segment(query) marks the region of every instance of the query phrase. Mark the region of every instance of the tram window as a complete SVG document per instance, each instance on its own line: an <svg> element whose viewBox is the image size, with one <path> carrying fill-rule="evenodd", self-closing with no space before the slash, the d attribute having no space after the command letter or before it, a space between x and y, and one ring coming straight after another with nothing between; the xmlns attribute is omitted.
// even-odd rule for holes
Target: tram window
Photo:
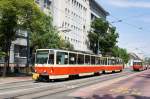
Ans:
<svg viewBox="0 0 150 99"><path fill-rule="evenodd" d="M115 64L120 64L119 61L119 59L115 60L118 62Z"/></svg>
<svg viewBox="0 0 150 99"><path fill-rule="evenodd" d="M95 56L91 56L91 64L94 65L95 63Z"/></svg>
<svg viewBox="0 0 150 99"><path fill-rule="evenodd" d="M110 59L110 65L113 65L113 61L114 60Z"/></svg>
<svg viewBox="0 0 150 99"><path fill-rule="evenodd" d="M103 65L103 60L100 60L100 64Z"/></svg>
<svg viewBox="0 0 150 99"><path fill-rule="evenodd" d="M103 65L107 65L108 63L107 62L107 58L104 58L103 61Z"/></svg>
<svg viewBox="0 0 150 99"><path fill-rule="evenodd" d="M137 63L135 62L132 64L137 65Z"/></svg>
<svg viewBox="0 0 150 99"><path fill-rule="evenodd" d="M68 64L68 53L64 52L57 52L57 58L56 63L59 64L63 65L64 64Z"/></svg>
<svg viewBox="0 0 150 99"><path fill-rule="evenodd" d="M90 56L89 55L85 55L85 64L90 64Z"/></svg>
<svg viewBox="0 0 150 99"><path fill-rule="evenodd" d="M119 60L119 64L121 64L121 60Z"/></svg>
<svg viewBox="0 0 150 99"><path fill-rule="evenodd" d="M111 65L111 59L108 59L108 65Z"/></svg>
<svg viewBox="0 0 150 99"><path fill-rule="evenodd" d="M114 59L111 59L111 65L114 65Z"/></svg>
<svg viewBox="0 0 150 99"><path fill-rule="evenodd" d="M102 62L100 57L100 65L102 65Z"/></svg>
<svg viewBox="0 0 150 99"><path fill-rule="evenodd" d="M78 62L76 63L80 64L84 64L84 55L80 54L78 54Z"/></svg>
<svg viewBox="0 0 150 99"><path fill-rule="evenodd" d="M123 64L123 60L121 60L120 64Z"/></svg>
<svg viewBox="0 0 150 99"><path fill-rule="evenodd" d="M96 57L95 62L95 64L100 64L100 57Z"/></svg>
<svg viewBox="0 0 150 99"><path fill-rule="evenodd" d="M44 51L40 50L42 51L37 51L36 56L36 63L39 64L47 64L48 56L49 51L47 50L42 50Z"/></svg>
<svg viewBox="0 0 150 99"><path fill-rule="evenodd" d="M102 59L102 65L105 65L105 61L106 60Z"/></svg>
<svg viewBox="0 0 150 99"><path fill-rule="evenodd" d="M116 61L117 60L113 59L113 65L116 65Z"/></svg>
<svg viewBox="0 0 150 99"><path fill-rule="evenodd" d="M100 64L103 65L104 65L103 59L101 57L100 59Z"/></svg>
<svg viewBox="0 0 150 99"><path fill-rule="evenodd" d="M115 65L119 64L117 63L117 59L115 59Z"/></svg>
<svg viewBox="0 0 150 99"><path fill-rule="evenodd" d="M50 64L54 64L54 51L50 51L49 56L49 58L48 63Z"/></svg>
<svg viewBox="0 0 150 99"><path fill-rule="evenodd" d="M76 64L76 62L77 54L73 53L69 53L69 64Z"/></svg>

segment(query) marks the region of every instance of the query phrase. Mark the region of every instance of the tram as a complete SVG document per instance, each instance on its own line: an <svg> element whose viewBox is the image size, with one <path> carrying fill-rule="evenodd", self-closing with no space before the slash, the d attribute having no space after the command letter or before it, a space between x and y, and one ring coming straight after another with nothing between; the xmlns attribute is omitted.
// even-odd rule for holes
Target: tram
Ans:
<svg viewBox="0 0 150 99"><path fill-rule="evenodd" d="M143 61L139 60L134 60L133 62L133 66L132 66L134 71L139 71L147 69L146 65L144 65Z"/></svg>
<svg viewBox="0 0 150 99"><path fill-rule="evenodd" d="M35 64L34 71L35 72L32 77L35 80L39 80L43 79L47 80L52 79L58 79L62 78L77 77L87 75L98 74L104 72L109 72L122 71L123 69L122 59L118 58L110 57L102 57L98 55L91 54L80 52L70 51L54 49L37 49L36 52Z"/></svg>

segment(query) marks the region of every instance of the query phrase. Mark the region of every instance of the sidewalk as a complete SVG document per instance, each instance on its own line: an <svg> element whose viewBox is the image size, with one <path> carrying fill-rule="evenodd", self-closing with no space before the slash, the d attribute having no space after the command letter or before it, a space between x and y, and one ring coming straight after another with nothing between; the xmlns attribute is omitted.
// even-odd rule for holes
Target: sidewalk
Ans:
<svg viewBox="0 0 150 99"><path fill-rule="evenodd" d="M23 76L21 77L8 77L4 78L0 77L0 84L4 84L17 82L26 81L32 80L32 77L30 76Z"/></svg>

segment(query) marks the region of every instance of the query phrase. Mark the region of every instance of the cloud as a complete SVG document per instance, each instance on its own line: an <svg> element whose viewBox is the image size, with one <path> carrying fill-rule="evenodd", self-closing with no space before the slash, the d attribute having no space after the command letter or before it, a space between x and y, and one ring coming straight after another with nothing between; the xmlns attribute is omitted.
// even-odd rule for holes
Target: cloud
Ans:
<svg viewBox="0 0 150 99"><path fill-rule="evenodd" d="M108 3L112 5L117 7L128 8L150 8L150 1L146 0L148 1L140 0L131 0L133 1L129 0L131 1L127 0L108 0Z"/></svg>

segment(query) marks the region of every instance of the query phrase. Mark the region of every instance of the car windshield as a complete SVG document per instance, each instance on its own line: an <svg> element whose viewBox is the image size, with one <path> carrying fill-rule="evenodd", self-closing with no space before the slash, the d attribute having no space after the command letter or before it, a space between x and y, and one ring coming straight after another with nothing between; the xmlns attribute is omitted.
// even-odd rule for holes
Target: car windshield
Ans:
<svg viewBox="0 0 150 99"><path fill-rule="evenodd" d="M48 56L49 51L47 50L43 50L45 51L37 51L36 56L36 64L47 64Z"/></svg>

